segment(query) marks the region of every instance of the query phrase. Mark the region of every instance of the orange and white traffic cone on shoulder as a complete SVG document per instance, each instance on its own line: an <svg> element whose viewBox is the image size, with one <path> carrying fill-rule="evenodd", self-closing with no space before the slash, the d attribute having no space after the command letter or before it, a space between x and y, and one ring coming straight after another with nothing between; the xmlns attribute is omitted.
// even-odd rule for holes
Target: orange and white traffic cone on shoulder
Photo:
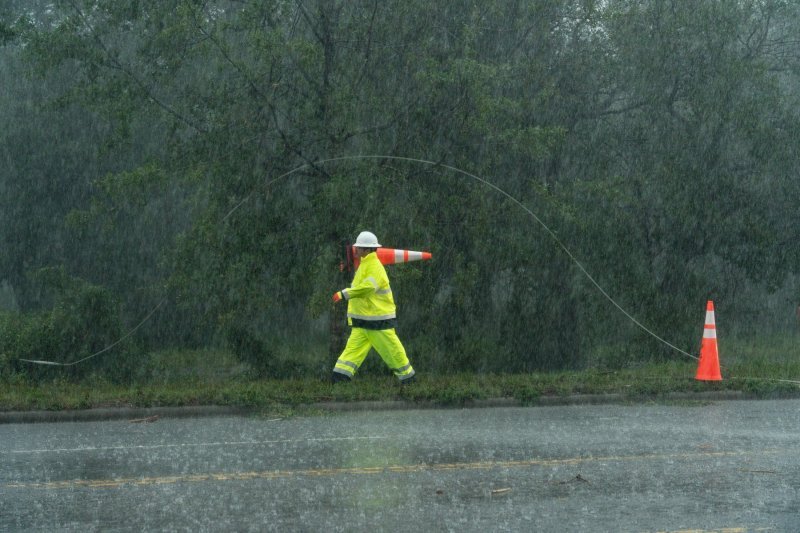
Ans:
<svg viewBox="0 0 800 533"><path fill-rule="evenodd" d="M722 381L720 369L717 340L714 308L713 301L709 300L707 305L704 329L698 366L695 377L696 380L709 381Z"/></svg>

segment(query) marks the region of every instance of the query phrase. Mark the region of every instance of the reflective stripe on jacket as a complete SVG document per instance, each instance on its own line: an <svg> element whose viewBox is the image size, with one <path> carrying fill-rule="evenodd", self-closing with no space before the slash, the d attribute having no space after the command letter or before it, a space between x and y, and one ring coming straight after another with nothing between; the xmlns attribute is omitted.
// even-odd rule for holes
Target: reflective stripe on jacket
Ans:
<svg viewBox="0 0 800 533"><path fill-rule="evenodd" d="M388 277L384 268L374 252L362 258L354 277L351 287L342 291L342 295L348 302L347 316L349 325L353 325L353 319L360 321L384 321L396 318L396 309Z"/></svg>

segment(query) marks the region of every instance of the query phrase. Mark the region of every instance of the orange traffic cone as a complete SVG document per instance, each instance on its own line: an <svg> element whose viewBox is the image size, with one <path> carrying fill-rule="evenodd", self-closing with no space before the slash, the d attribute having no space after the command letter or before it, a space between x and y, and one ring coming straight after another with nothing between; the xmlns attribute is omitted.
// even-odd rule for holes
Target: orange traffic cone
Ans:
<svg viewBox="0 0 800 533"><path fill-rule="evenodd" d="M722 380L720 369L718 351L714 310L713 301L709 300L707 306L704 330L699 361L695 379L706 381L718 381Z"/></svg>
<svg viewBox="0 0 800 533"><path fill-rule="evenodd" d="M411 251L409 250L385 248L377 248L376 253L379 260L383 265L388 265L424 260L429 260L433 257L430 252ZM353 251L353 259L354 267L357 268L360 262Z"/></svg>

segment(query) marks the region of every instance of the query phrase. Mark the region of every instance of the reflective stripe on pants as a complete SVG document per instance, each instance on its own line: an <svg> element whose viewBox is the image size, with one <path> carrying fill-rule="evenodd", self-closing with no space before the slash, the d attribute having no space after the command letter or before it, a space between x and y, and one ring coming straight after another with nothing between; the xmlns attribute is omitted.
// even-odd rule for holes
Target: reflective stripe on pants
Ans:
<svg viewBox="0 0 800 533"><path fill-rule="evenodd" d="M361 365L369 352L370 348L374 348L387 365L400 380L408 379L416 373L408 360L405 350L394 329L372 330L361 328L352 328L350 336L344 349L334 367L334 371L352 377Z"/></svg>

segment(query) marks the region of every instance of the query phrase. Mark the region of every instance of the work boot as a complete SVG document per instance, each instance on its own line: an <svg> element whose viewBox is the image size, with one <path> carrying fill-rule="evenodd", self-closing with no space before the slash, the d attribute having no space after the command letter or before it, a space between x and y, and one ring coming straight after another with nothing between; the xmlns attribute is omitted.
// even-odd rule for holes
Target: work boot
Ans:
<svg viewBox="0 0 800 533"><path fill-rule="evenodd" d="M331 382L335 384L335 383L346 382L351 382L351 378L348 376L344 374L342 374L338 372L333 372L331 378Z"/></svg>
<svg viewBox="0 0 800 533"><path fill-rule="evenodd" d="M415 382L416 378L416 376L415 375L400 381L401 386L407 386L411 385Z"/></svg>

